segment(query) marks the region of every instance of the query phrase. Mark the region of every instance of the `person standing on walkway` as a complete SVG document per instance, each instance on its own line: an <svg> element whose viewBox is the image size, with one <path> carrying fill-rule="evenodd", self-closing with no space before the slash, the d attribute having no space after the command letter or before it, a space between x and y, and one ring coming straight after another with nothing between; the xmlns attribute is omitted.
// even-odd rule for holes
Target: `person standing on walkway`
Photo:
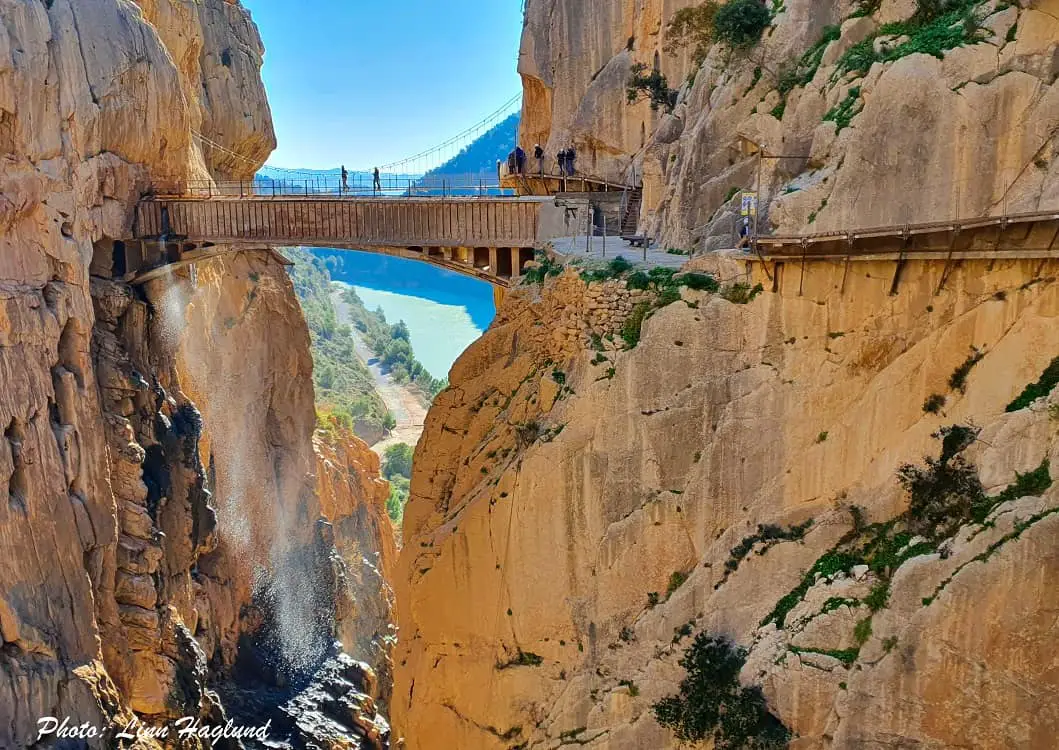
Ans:
<svg viewBox="0 0 1059 750"><path fill-rule="evenodd" d="M502 177L502 160L497 159L496 166L496 170L498 182L498 186L500 185Z"/></svg>
<svg viewBox="0 0 1059 750"><path fill-rule="evenodd" d="M373 192L377 193L381 192L381 185L380 174L379 170L376 166L373 171Z"/></svg>
<svg viewBox="0 0 1059 750"><path fill-rule="evenodd" d="M348 173L344 165L341 165L341 192L344 193L348 191Z"/></svg>
<svg viewBox="0 0 1059 750"><path fill-rule="evenodd" d="M576 153L575 148L571 145L566 151L566 174L573 175L576 173L575 164Z"/></svg>
<svg viewBox="0 0 1059 750"><path fill-rule="evenodd" d="M525 174L525 166L526 156L525 152L521 147L517 145L515 151L516 171L521 175Z"/></svg>
<svg viewBox="0 0 1059 750"><path fill-rule="evenodd" d="M536 159L538 166L538 172L539 176L543 176L544 160L544 151L539 143L534 146L534 158Z"/></svg>
<svg viewBox="0 0 1059 750"><path fill-rule="evenodd" d="M559 176L563 178L566 174L566 163L567 155L565 149L561 149L557 154L557 160L559 168Z"/></svg>

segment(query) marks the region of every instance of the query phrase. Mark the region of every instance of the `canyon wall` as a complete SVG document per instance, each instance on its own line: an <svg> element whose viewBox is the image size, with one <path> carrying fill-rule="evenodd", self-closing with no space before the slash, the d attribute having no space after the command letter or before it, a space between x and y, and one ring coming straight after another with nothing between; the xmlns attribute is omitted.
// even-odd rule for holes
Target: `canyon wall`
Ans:
<svg viewBox="0 0 1059 750"><path fill-rule="evenodd" d="M226 679L271 680L273 686L325 659L339 636L361 657L386 669L388 593L378 577L394 554L377 469L358 444L340 437L314 452L314 415L308 333L279 255L263 250L240 253L137 287L110 279L112 244L129 236L134 204L151 186L251 175L275 145L259 72L263 48L243 6L229 0L133 2L126 0L3 0L0 4L0 401L0 561L1 746L27 747L36 741L38 717L54 716L104 727L138 717L151 724L186 716L218 721L247 702L224 689ZM377 745L385 729L370 698L361 695L359 709L346 711L347 737L366 736ZM377 692L371 672L341 656L329 669L335 683ZM112 737L91 738L90 747L111 747Z"/></svg>
<svg viewBox="0 0 1059 750"><path fill-rule="evenodd" d="M738 191L760 188L764 231L791 233L921 222L1051 209L1059 206L1059 160L1055 159L1059 108L1058 88L1059 7L1052 1L962 3L972 15L959 34L940 27L929 35L885 25L910 19L917 6L909 0L886 0L873 4L795 0L772 4L772 20L759 43L748 49L732 49L721 42L707 47L701 65L694 61L691 47L671 49L665 30L677 10L700 3L529 0L519 65L525 87L520 141L547 143L549 155L570 142L576 146L581 171L644 184L642 225L660 244L697 250L732 246L738 226ZM672 112L626 101L626 85L635 62L661 71L677 98Z"/></svg>
<svg viewBox="0 0 1059 750"><path fill-rule="evenodd" d="M586 283L573 271L511 293L492 327L453 365L450 388L437 396L416 454L398 583L401 640L397 650L393 718L408 747L514 747L677 748L682 743L655 720L652 705L677 691L684 674L678 660L699 633L726 638L748 649L741 683L761 688L769 709L791 732L791 747L1048 747L1059 728L1052 654L1058 491L1051 483L999 494L1058 453L1052 397L1004 411L1059 351L1059 294L1051 261L964 262L936 294L943 264L910 263L896 297L889 295L893 264L855 263L842 287L842 264L810 264L800 295L797 281L754 296L736 282L772 284L759 269L701 259L692 262L722 279L721 294L683 289L679 300L652 310L633 349L613 335L640 305L614 281ZM893 560L861 566L835 552L874 534L885 540L908 519L909 498L896 473L943 448L931 434L951 424L978 425L977 439L961 453L999 507L925 542L912 533L890 542Z"/></svg>

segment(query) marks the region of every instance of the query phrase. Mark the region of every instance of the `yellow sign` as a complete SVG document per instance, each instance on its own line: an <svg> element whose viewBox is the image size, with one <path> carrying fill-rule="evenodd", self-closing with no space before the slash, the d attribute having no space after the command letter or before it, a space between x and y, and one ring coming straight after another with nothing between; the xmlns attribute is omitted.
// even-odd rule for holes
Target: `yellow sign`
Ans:
<svg viewBox="0 0 1059 750"><path fill-rule="evenodd" d="M745 217L750 216L756 216L757 202L757 192L743 191L741 198L741 215Z"/></svg>

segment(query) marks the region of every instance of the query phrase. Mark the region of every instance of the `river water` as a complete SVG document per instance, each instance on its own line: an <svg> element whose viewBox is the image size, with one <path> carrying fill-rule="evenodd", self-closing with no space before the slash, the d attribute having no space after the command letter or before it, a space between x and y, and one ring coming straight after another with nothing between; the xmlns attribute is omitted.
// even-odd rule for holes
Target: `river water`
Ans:
<svg viewBox="0 0 1059 750"><path fill-rule="evenodd" d="M403 320L409 329L412 348L416 357L434 377L445 378L454 360L487 328L495 313L491 286L483 282L422 262L363 252L322 249L312 251L327 262L332 279L352 286L370 311L381 307L389 324Z"/></svg>

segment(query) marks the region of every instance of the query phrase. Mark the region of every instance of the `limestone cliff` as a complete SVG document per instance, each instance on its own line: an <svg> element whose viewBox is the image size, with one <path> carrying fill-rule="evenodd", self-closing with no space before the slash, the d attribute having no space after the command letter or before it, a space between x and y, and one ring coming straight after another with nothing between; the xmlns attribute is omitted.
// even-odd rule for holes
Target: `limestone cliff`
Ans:
<svg viewBox="0 0 1059 750"><path fill-rule="evenodd" d="M36 742L37 718L51 715L106 728L136 716L151 724L189 715L212 721L252 704L225 681L283 681L328 659L337 635L354 642L359 631L336 620L355 611L353 582L365 578L360 561L337 550L380 532L376 475L367 474L330 496L327 516L317 493L309 336L284 268L269 251L246 252L172 274L141 289L110 278L112 242L129 237L133 207L146 190L176 181L246 176L254 171L275 143L260 78L261 42L245 8L228 0L152 2L2 0L0 11L0 418L5 438L0 444L0 673L0 747L26 747ZM333 722L321 714L320 736L364 737L371 747L384 741L385 727L368 695ZM376 691L371 672L341 656L327 660L319 690L332 703L352 700L350 685ZM91 737L90 747L111 747L111 736ZM377 471L377 465L353 462L350 470ZM335 526L359 535L341 540ZM284 710L305 715L305 703Z"/></svg>
<svg viewBox="0 0 1059 750"><path fill-rule="evenodd" d="M702 4L690 0L633 2L529 0L518 68L525 83L521 141L546 143L549 155L568 144L577 145L579 170L644 184L643 221L648 231L664 245L696 249L732 246L738 209L731 201L736 190L761 188L764 231L798 232L910 223L1055 208L1059 203L1059 170L1055 140L1059 122L1059 91L1056 87L1059 9L1052 0L1031 0L1021 3L961 2L957 11L918 32L907 25L917 6L910 0L855 3L790 0L771 4L771 20L758 43L744 50L714 43L697 65L690 47L673 49L665 33L677 10ZM661 71L677 99L672 112L626 101L626 85L636 62Z"/></svg>
<svg viewBox="0 0 1059 750"><path fill-rule="evenodd" d="M651 705L677 692L684 673L677 661L699 632L728 638L750 650L740 676L744 686L761 686L770 711L791 731L791 747L1050 747L1059 728L1053 655L1058 491L1049 476L1032 487L1019 478L1059 459L1052 396L1004 410L1059 352L1056 324L1059 288L1040 261L964 263L935 296L942 264L914 263L895 298L888 295L892 268L858 263L840 292L842 266L809 265L803 287L748 295L744 268L711 267L725 285L720 294L684 289L679 300L652 310L631 350L607 341L640 306L611 282L586 285L570 270L542 287L524 286L509 296L492 327L458 360L432 410L416 454L398 584L401 639L397 650L393 718L408 747L514 748L577 744L601 748L677 748L678 738L655 720ZM936 534L919 530L894 538L911 504L897 472L943 450L931 434L951 424L978 426L956 450L985 488L980 513Z"/></svg>

